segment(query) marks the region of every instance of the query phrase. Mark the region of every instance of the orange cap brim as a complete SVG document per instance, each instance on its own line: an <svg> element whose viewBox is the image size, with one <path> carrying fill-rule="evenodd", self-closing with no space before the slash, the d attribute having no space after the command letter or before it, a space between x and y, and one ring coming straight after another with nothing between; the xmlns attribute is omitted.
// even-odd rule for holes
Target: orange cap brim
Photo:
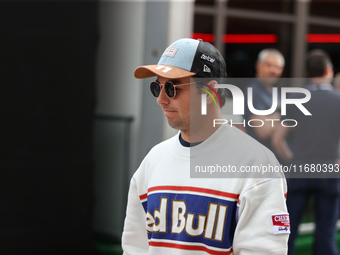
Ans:
<svg viewBox="0 0 340 255"><path fill-rule="evenodd" d="M186 70L176 67L165 65L147 65L145 66L141 66L137 68L134 72L134 76L139 79L150 78L150 77L159 76L164 77L170 79L189 77L196 75L196 73L190 72Z"/></svg>

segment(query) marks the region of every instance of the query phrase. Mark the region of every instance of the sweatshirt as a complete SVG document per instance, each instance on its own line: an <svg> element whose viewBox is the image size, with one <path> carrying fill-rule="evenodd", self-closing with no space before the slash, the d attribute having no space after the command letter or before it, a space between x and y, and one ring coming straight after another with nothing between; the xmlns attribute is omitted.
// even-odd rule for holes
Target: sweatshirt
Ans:
<svg viewBox="0 0 340 255"><path fill-rule="evenodd" d="M223 178L191 178L190 173L196 158L200 162L208 162L212 164L216 161L227 166L232 166L239 171L246 166L262 165L280 166L272 152L249 136L235 127L223 125L205 141L194 147L185 147L181 145L178 134L152 148L131 179L126 214L122 239L122 246L125 255L171 255L233 254L238 255L274 254L286 255L287 251L286 245L290 231L289 226L289 218L286 207L285 200L287 189L284 176L281 172L269 177L265 175L261 178L250 173L236 177L227 173Z"/></svg>

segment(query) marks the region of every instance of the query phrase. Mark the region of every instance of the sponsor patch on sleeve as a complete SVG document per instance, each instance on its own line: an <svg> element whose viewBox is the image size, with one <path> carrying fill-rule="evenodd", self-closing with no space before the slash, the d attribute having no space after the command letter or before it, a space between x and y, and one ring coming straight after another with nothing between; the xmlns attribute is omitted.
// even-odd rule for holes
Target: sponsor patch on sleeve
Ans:
<svg viewBox="0 0 340 255"><path fill-rule="evenodd" d="M273 214L272 216L271 214L272 227L273 233L276 234L283 234L290 233L290 227L289 214Z"/></svg>

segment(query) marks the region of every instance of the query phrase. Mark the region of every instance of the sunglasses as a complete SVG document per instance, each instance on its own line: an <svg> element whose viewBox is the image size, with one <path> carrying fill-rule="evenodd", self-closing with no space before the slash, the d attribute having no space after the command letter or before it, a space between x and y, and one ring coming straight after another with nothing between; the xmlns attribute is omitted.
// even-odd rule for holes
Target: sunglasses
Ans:
<svg viewBox="0 0 340 255"><path fill-rule="evenodd" d="M171 81L167 81L164 85L164 87L166 94L169 98L174 98L176 95L176 87L188 85L196 83L196 82L187 83L181 84L176 84L176 85L172 82ZM163 85L158 82L159 81L155 81L150 83L150 90L153 96L157 98L159 95L161 91Z"/></svg>

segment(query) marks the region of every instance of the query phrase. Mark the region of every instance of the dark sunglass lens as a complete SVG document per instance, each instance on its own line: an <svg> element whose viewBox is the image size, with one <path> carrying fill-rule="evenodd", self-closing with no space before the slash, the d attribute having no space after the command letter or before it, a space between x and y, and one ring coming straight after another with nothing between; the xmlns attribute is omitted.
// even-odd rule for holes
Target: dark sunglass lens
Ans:
<svg viewBox="0 0 340 255"><path fill-rule="evenodd" d="M152 94L154 97L158 97L160 93L160 84L159 84L156 82L151 82L150 86L150 90Z"/></svg>
<svg viewBox="0 0 340 255"><path fill-rule="evenodd" d="M166 82L165 85L165 91L167 95L171 98L173 98L175 95L175 88L173 83L171 82Z"/></svg>

